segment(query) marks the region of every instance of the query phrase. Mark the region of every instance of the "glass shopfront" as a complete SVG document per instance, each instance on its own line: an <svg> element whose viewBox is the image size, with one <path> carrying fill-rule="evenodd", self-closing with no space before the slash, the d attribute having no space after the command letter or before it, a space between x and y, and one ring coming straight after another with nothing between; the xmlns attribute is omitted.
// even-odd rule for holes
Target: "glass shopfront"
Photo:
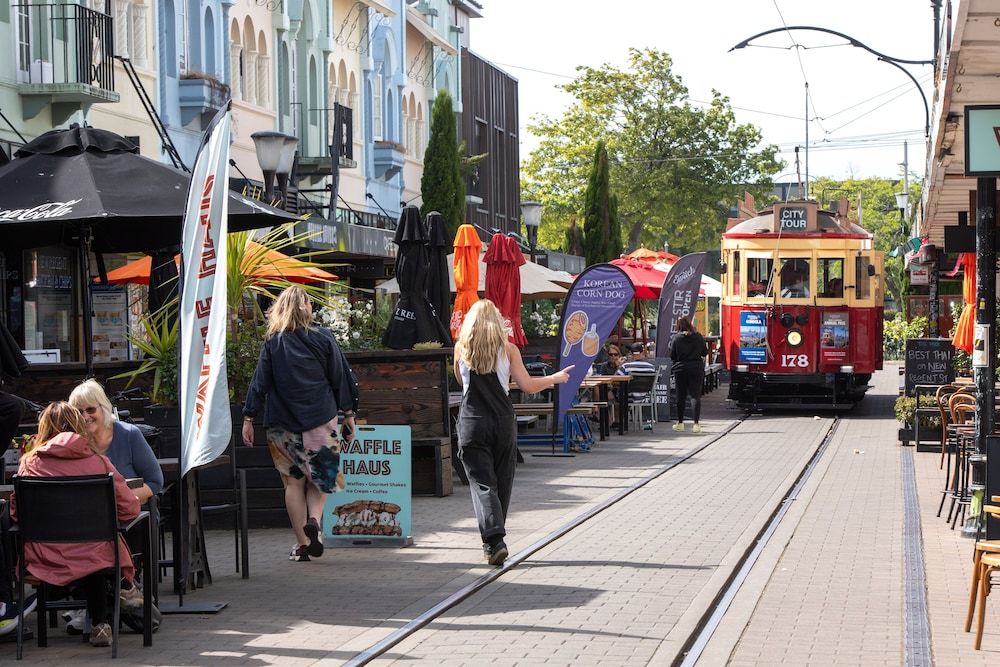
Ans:
<svg viewBox="0 0 1000 667"><path fill-rule="evenodd" d="M23 334L24 348L29 359L48 362L71 361L82 359L79 342L83 335L76 330L80 322L76 256L72 248L60 246L42 248L23 251L22 256L23 313Z"/></svg>

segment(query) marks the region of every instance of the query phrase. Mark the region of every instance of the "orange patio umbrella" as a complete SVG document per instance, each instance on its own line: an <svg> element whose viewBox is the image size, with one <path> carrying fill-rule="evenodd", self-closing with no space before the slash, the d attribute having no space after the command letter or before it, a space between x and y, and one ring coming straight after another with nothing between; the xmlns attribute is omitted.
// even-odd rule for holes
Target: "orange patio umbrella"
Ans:
<svg viewBox="0 0 1000 667"><path fill-rule="evenodd" d="M251 274L256 277L271 279L284 279L298 283L308 283L337 280L337 276L317 267L311 266L297 259L288 256L276 250L265 250L263 259L253 267ZM107 284L149 284L152 262L152 258L148 255L107 273ZM261 246L250 240L250 246L243 260L245 264L261 252ZM175 255L175 260L179 265L180 255Z"/></svg>
<svg viewBox="0 0 1000 667"><path fill-rule="evenodd" d="M972 355L973 347L975 316L974 306L976 299L976 253L962 253L959 262L963 268L963 298L965 304L957 324L953 344L956 349L960 349Z"/></svg>
<svg viewBox="0 0 1000 667"><path fill-rule="evenodd" d="M455 254L453 262L455 281L456 296L450 324L450 329L453 339L457 339L464 316L479 299L477 291L479 280L479 256L482 243L474 227L468 224L462 224L457 231L454 243Z"/></svg>
<svg viewBox="0 0 1000 667"><path fill-rule="evenodd" d="M660 262L665 262L669 264L675 263L680 257L665 251L655 251L642 247L640 247L625 257L653 263Z"/></svg>

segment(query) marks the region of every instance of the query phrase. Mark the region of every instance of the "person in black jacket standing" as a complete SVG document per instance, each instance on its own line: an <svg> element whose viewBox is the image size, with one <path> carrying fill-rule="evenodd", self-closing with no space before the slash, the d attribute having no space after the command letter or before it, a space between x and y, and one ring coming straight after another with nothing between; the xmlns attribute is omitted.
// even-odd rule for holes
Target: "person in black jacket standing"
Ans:
<svg viewBox="0 0 1000 667"><path fill-rule="evenodd" d="M266 336L244 406L243 441L248 446L253 446L253 419L263 406L270 453L285 486L285 503L296 540L288 559L295 561L308 561L323 554L321 521L327 494L344 489L344 480L340 470L340 443L352 437L358 400L357 383L347 361L332 334L326 329L312 326L312 305L302 287L292 286L283 291L269 310ZM344 422L338 436L338 413L344 414Z"/></svg>
<svg viewBox="0 0 1000 667"><path fill-rule="evenodd" d="M672 428L679 432L685 431L684 420L684 413L688 394L693 399L693 433L701 433L700 418L702 387L705 373L705 359L709 352L703 336L697 332L688 318L682 317L677 320L677 333L672 340L670 356L673 363L672 370L675 377L677 422Z"/></svg>

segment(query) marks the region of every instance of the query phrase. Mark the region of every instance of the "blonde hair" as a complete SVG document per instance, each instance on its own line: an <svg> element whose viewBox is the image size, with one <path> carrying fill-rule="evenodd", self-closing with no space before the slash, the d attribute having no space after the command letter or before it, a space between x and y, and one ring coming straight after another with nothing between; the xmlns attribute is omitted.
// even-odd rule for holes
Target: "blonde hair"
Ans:
<svg viewBox="0 0 1000 667"><path fill-rule="evenodd" d="M287 288L281 293L267 312L267 323L266 338L270 338L281 332L292 331L302 328L310 328L312 321L311 304L307 294L301 287L293 285Z"/></svg>
<svg viewBox="0 0 1000 667"><path fill-rule="evenodd" d="M106 428L111 426L116 419L112 405L106 393L100 383L93 379L89 379L82 382L74 388L69 397L68 403L81 412L87 407L94 406L99 408L103 416L103 424Z"/></svg>
<svg viewBox="0 0 1000 667"><path fill-rule="evenodd" d="M501 314L493 302L487 299L481 299L472 306L463 321L456 344L456 353L469 369L480 375L496 371L499 353L505 348L508 337L507 331Z"/></svg>
<svg viewBox="0 0 1000 667"><path fill-rule="evenodd" d="M66 401L57 401L49 404L40 414L38 422L38 432L34 439L35 447L31 452L33 456L37 449L60 433L68 432L77 434L85 438L92 452L98 453L93 440L86 431L86 423L82 414L79 410Z"/></svg>

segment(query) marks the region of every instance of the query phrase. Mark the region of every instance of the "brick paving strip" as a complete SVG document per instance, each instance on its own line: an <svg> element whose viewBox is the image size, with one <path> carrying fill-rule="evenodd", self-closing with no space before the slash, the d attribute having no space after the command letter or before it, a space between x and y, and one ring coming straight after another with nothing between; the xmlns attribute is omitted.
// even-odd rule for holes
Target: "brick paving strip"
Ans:
<svg viewBox="0 0 1000 667"><path fill-rule="evenodd" d="M728 437L625 499L544 550L486 590L474 596L390 651L378 664L392 662L450 664L476 664L488 659L521 664L544 661L556 664L662 664L653 654L675 655L696 626L736 564L821 441L832 420L787 418L754 418L737 427Z"/></svg>

